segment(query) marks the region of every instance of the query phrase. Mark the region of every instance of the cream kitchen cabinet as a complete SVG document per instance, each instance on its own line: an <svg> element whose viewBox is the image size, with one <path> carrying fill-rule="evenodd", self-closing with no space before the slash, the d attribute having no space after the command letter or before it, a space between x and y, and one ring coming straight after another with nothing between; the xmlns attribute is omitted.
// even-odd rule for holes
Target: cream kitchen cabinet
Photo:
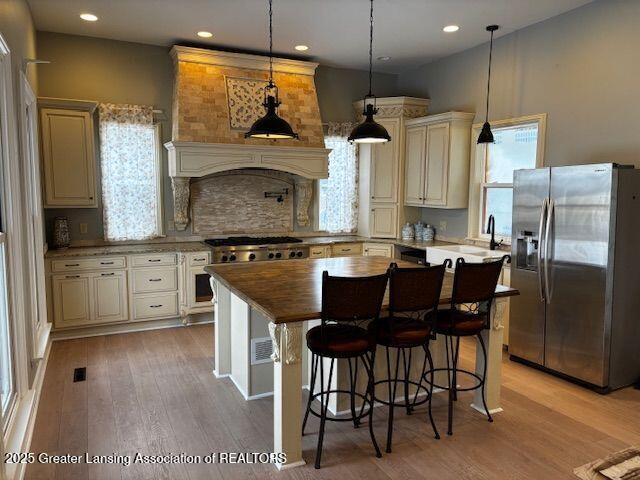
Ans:
<svg viewBox="0 0 640 480"><path fill-rule="evenodd" d="M404 174L405 170L405 126L409 119L426 114L429 100L410 97L390 97L377 99L378 113L375 120L385 127L391 137L391 141L377 144L359 144L359 203L358 234L364 237L383 238L395 238L399 235L402 225L407 221L413 223L420 219L419 208L404 208L405 190ZM359 116L362 111L363 102L355 102L354 107Z"/></svg>
<svg viewBox="0 0 640 480"><path fill-rule="evenodd" d="M470 138L471 126L474 114L462 112L450 112L406 120L405 165L405 187L404 204L408 206L439 208L468 208L468 189L469 171Z"/></svg>
<svg viewBox="0 0 640 480"><path fill-rule="evenodd" d="M309 249L309 258L324 258L331 257L331 246L324 245L322 246L311 246Z"/></svg>
<svg viewBox="0 0 640 480"><path fill-rule="evenodd" d="M370 214L370 236L374 238L396 238L398 235L398 226L397 222L398 206L394 204L372 204Z"/></svg>
<svg viewBox="0 0 640 480"><path fill-rule="evenodd" d="M363 256L380 256L389 258L393 258L394 246L393 244L369 243L364 243L363 248Z"/></svg>
<svg viewBox="0 0 640 480"><path fill-rule="evenodd" d="M96 189L96 158L94 142L94 129L93 114L96 104L89 102L42 98L38 101L40 110L41 136L41 145L44 180L44 208L97 208Z"/></svg>
<svg viewBox="0 0 640 480"><path fill-rule="evenodd" d="M333 244L331 247L331 257L358 256L362 255L362 243L341 243L337 244Z"/></svg>
<svg viewBox="0 0 640 480"><path fill-rule="evenodd" d="M125 321L128 317L128 299L126 270L54 275L52 281L54 312L54 324L57 329L61 328L93 324L100 324Z"/></svg>
<svg viewBox="0 0 640 480"><path fill-rule="evenodd" d="M379 119L378 123L385 127L393 140L389 142L372 145L371 154L371 164L370 183L371 201L378 203L395 203L398 198L399 182L398 184L399 166L399 147L400 143L399 134L400 119L395 118Z"/></svg>

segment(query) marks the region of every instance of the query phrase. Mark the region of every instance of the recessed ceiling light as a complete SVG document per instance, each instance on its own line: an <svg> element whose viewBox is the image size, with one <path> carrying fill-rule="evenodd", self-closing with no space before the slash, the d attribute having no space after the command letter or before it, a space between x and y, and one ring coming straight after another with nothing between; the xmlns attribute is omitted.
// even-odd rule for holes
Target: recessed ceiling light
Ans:
<svg viewBox="0 0 640 480"><path fill-rule="evenodd" d="M196 33L199 37L206 38L210 38L214 35L210 32L206 31L200 31Z"/></svg>
<svg viewBox="0 0 640 480"><path fill-rule="evenodd" d="M443 28L444 33L445 32L450 33L455 32L459 30L459 26L457 25L448 25Z"/></svg>
<svg viewBox="0 0 640 480"><path fill-rule="evenodd" d="M89 13L82 13L81 15L80 13L80 18L83 20L91 22L94 22L98 20L98 18L96 15Z"/></svg>
<svg viewBox="0 0 640 480"><path fill-rule="evenodd" d="M381 56L377 57L377 60L382 61L387 61L391 59L391 57L389 56Z"/></svg>
<svg viewBox="0 0 640 480"><path fill-rule="evenodd" d="M298 51L306 51L310 48L306 45L297 45L293 48Z"/></svg>

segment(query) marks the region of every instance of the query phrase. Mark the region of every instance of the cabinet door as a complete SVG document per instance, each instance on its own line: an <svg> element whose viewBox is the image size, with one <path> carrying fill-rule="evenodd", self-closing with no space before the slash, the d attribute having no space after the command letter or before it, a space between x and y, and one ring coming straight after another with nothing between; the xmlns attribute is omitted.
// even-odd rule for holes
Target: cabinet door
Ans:
<svg viewBox="0 0 640 480"><path fill-rule="evenodd" d="M41 113L42 149L45 183L45 207L96 207L95 190L95 161L92 118L89 112L84 111L42 108Z"/></svg>
<svg viewBox="0 0 640 480"><path fill-rule="evenodd" d="M397 233L396 229L397 207L394 205L381 205L372 205L370 223L370 236L376 238L397 238Z"/></svg>
<svg viewBox="0 0 640 480"><path fill-rule="evenodd" d="M425 179L424 170L425 166L426 138L427 130L426 126L419 126L415 127L409 127L406 132L405 173L405 204L422 205L424 202L424 185Z"/></svg>
<svg viewBox="0 0 640 480"><path fill-rule="evenodd" d="M442 206L446 205L447 199L447 189L449 158L449 123L440 123L429 125L427 129L425 187L425 205L432 206Z"/></svg>
<svg viewBox="0 0 640 480"><path fill-rule="evenodd" d="M89 323L91 319L90 294L90 275L76 274L78 275L57 275L53 276L52 281L54 312L54 320L56 328L61 328L80 325Z"/></svg>
<svg viewBox="0 0 640 480"><path fill-rule="evenodd" d="M128 319L128 301L126 271L119 271L117 272L106 272L94 274L93 279L94 309L91 321L94 323L102 323L123 321Z"/></svg>
<svg viewBox="0 0 640 480"><path fill-rule="evenodd" d="M398 147L400 143L399 134L399 119L380 119L379 123L385 127L391 137L391 141L372 145L370 181L371 199L376 202L394 203L397 201L398 185L398 180L399 151Z"/></svg>
<svg viewBox="0 0 640 480"><path fill-rule="evenodd" d="M380 256L389 258L393 258L393 245L383 244L376 244L364 243L363 256Z"/></svg>

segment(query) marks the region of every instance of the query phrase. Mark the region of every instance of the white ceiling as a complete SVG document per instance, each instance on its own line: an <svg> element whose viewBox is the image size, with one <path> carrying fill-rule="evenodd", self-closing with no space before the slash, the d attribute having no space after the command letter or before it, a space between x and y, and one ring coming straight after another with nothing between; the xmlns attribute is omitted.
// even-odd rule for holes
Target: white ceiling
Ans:
<svg viewBox="0 0 640 480"><path fill-rule="evenodd" d="M38 30L75 34L165 46L177 43L197 43L204 46L260 52L265 52L267 45L267 0L28 0ZM486 42L489 38L484 26L493 23L500 24L499 36L552 17L590 2L592 0L377 0L374 5L375 15L374 57L391 56L389 62L376 61L375 71L398 72ZM368 65L368 0L274 0L274 51L281 55L311 59L326 64L350 68L366 69ZM99 22L83 22L78 15L87 11L98 16ZM205 41L195 35L200 29L214 33L214 38ZM455 33L443 33L442 26L456 23L461 29ZM302 56L292 48L298 44L310 45L310 49Z"/></svg>

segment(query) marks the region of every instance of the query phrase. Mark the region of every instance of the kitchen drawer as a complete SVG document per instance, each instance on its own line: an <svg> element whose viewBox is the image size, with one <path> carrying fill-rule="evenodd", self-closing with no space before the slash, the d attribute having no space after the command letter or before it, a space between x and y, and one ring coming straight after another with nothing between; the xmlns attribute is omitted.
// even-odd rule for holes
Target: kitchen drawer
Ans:
<svg viewBox="0 0 640 480"><path fill-rule="evenodd" d="M153 268L137 269L132 271L133 279L133 294L139 293L162 292L177 290L178 286L177 277L177 271L176 267L163 267L159 268Z"/></svg>
<svg viewBox="0 0 640 480"><path fill-rule="evenodd" d="M198 266L207 265L210 263L209 256L209 252L200 252L198 253L192 253L188 254L189 266Z"/></svg>
<svg viewBox="0 0 640 480"><path fill-rule="evenodd" d="M362 254L362 243L346 243L344 244L336 244L332 246L331 252L333 257L348 256L356 256Z"/></svg>
<svg viewBox="0 0 640 480"><path fill-rule="evenodd" d="M111 269L126 268L126 258L122 256L123 257L94 257L70 258L66 259L52 260L51 265L52 272L60 272L86 270L105 269Z"/></svg>
<svg viewBox="0 0 640 480"><path fill-rule="evenodd" d="M314 247L310 247L309 252L309 258L323 258L330 257L331 250L331 246L316 246Z"/></svg>
<svg viewBox="0 0 640 480"><path fill-rule="evenodd" d="M167 294L159 294L139 296L134 297L133 308L134 319L138 320L159 317L169 317L178 315L178 300L177 293L171 293Z"/></svg>
<svg viewBox="0 0 640 480"><path fill-rule="evenodd" d="M169 253L167 254L158 254L138 255L132 256L132 265L135 267L149 266L166 265L177 265L177 259L175 253Z"/></svg>

